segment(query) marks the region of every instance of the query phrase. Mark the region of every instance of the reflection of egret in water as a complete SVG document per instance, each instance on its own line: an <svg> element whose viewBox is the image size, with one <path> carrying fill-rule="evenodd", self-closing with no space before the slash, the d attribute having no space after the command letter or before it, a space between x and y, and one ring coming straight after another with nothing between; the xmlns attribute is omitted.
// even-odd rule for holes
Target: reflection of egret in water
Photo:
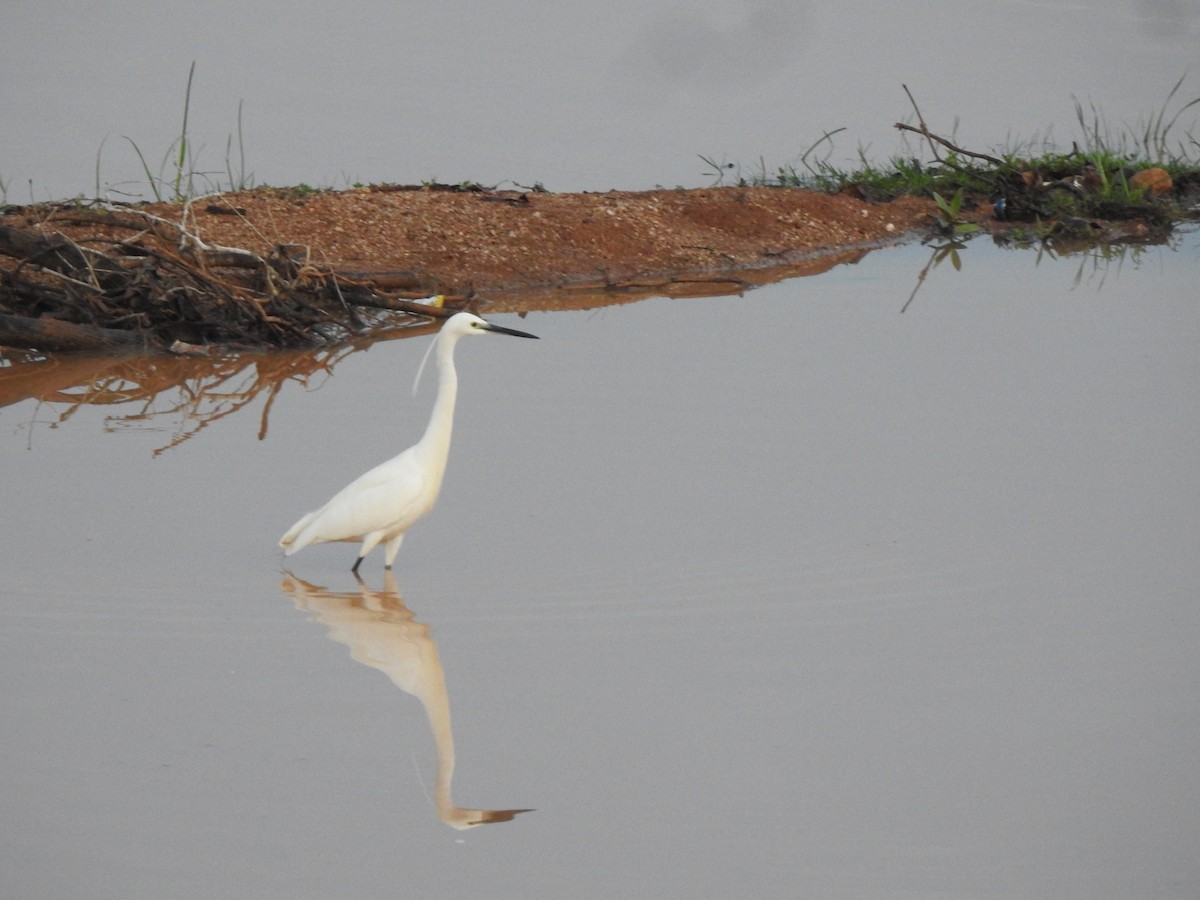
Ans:
<svg viewBox="0 0 1200 900"><path fill-rule="evenodd" d="M280 586L300 610L312 611L314 619L328 627L330 638L349 647L354 660L384 672L398 687L420 700L426 712L436 748L437 770L434 800L441 820L458 829L511 820L516 815L530 809L487 810L458 807L452 801L451 788L455 759L448 695L436 643L431 636L429 627L417 621L401 599L391 572L385 572L385 590L373 591L363 585L360 592L331 592L288 575Z"/></svg>

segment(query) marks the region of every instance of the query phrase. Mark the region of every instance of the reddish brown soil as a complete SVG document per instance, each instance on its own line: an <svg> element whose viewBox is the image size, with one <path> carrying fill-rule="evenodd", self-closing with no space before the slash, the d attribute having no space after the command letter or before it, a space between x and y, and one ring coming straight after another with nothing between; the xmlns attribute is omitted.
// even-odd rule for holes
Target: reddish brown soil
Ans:
<svg viewBox="0 0 1200 900"><path fill-rule="evenodd" d="M45 350L94 349L132 345L196 353L211 344L252 347L322 343L332 327L358 331L364 324L351 307L428 312L406 301L436 294L447 294L447 306L503 311L592 307L653 295L690 296L738 292L756 284L823 271L930 224L932 203L914 198L874 204L849 193L831 195L797 189L737 188L565 194L381 186L337 192L262 189L196 199L185 205L151 204L128 209L66 203L6 210L0 217L0 266L11 289L0 295L0 344Z"/></svg>
<svg viewBox="0 0 1200 900"><path fill-rule="evenodd" d="M783 268L837 251L858 251L895 239L930 222L931 203L911 197L879 205L849 195L766 188L726 188L569 194L467 191L380 187L299 195L289 191L261 189L193 204L194 219L186 226L205 241L264 254L277 243L306 246L315 265L364 276L382 286L421 292L459 294L474 290L482 295L538 289L628 287L719 281L732 274L755 282L755 270ZM179 208L150 208L165 218L179 221Z"/></svg>

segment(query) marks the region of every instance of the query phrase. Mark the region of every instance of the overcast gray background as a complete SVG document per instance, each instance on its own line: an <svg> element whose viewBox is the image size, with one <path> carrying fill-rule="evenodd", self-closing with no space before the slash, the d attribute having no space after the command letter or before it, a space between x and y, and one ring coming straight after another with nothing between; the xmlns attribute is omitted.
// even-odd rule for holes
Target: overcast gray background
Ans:
<svg viewBox="0 0 1200 900"><path fill-rule="evenodd" d="M188 65L197 61L189 124L197 170L225 172L226 139L236 131L238 102L242 100L246 166L260 182L341 187L354 182L462 181L541 183L556 191L705 184L700 154L753 168L791 164L826 131L841 128L830 162L845 168L857 164L859 147L881 162L905 147L892 123L912 118L901 84L911 87L932 127L974 149L998 149L1050 136L1066 147L1079 136L1072 98L1103 113L1115 130L1155 114L1178 77L1191 72L1184 96L1200 95L1200 12L1195 4L1168 0L1061 2L951 0L898 4L854 0L837 3L635 0L482 3L350 0L339 5L232 0L197 3L48 3L8 0L0 33L0 173L11 201L49 198L95 192L97 155L102 189L144 192L144 175L127 137L137 143L155 172L180 129Z"/></svg>

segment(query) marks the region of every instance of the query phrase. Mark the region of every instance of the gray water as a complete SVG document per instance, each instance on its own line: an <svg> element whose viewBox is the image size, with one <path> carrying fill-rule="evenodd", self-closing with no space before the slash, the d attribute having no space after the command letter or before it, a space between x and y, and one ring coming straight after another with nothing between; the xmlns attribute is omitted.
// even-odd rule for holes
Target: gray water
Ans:
<svg viewBox="0 0 1200 900"><path fill-rule="evenodd" d="M1060 259L971 243L961 273L940 265L901 314L929 250L915 245L875 252L857 264L728 299L656 300L586 312L497 317L543 340L476 339L458 347L461 393L451 464L439 506L410 532L389 585L377 553L364 564L365 589L351 578L352 545L321 545L284 561L274 543L295 517L421 433L432 392L409 393L426 337L378 344L301 383L293 379L220 419L237 392L189 406L203 382L132 405L23 401L1 409L4 571L0 624L0 889L24 898L431 896L558 897L669 896L1185 898L1200 894L1200 694L1200 420L1195 399L1200 388L1200 239L1191 233L1169 247ZM484 808L512 820L459 831Z"/></svg>
<svg viewBox="0 0 1200 900"><path fill-rule="evenodd" d="M267 357L227 368L131 361L115 382L109 361L64 361L33 390L27 369L0 369L0 396L36 396L0 407L0 895L25 898L310 898L343 896L1192 898L1200 894L1200 611L1199 241L1193 233L1169 248L1060 259L970 244L961 273L940 265L901 315L929 251L916 245L873 253L859 264L727 299L657 300L587 312L499 317L543 340L480 339L461 346L462 394L448 479L438 508L408 536L391 585L373 556L362 590L349 575L350 545L318 546L284 562L274 542L295 517L420 435L432 396L409 394L425 338L325 358ZM891 125L914 118L901 84L910 86L932 129L976 150L1082 139L1075 101L1116 135L1145 123L1189 71L1176 104L1199 93L1200 11L1179 2L810 3L302 4L37 4L16 1L0 17L0 200L150 195L133 143L168 178L190 61L197 61L187 129L197 191L243 176L274 184L481 180L572 190L710 184L701 155L754 169L793 164L822 133L840 127L827 160L843 168L915 149ZM187 380L147 401L137 390L155 371ZM100 377L110 390L84 404L80 384ZM508 821L462 830L485 809Z"/></svg>

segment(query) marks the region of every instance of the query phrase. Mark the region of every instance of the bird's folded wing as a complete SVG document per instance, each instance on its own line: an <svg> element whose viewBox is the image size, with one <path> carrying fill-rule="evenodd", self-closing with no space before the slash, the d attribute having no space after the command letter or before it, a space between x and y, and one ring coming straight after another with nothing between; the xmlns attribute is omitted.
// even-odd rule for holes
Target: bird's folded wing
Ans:
<svg viewBox="0 0 1200 900"><path fill-rule="evenodd" d="M374 471L368 473L347 487L328 502L305 527L299 538L305 543L356 539L376 531L388 531L406 522L417 505L424 485L424 478L411 471L394 472L386 479L367 477L373 475Z"/></svg>

